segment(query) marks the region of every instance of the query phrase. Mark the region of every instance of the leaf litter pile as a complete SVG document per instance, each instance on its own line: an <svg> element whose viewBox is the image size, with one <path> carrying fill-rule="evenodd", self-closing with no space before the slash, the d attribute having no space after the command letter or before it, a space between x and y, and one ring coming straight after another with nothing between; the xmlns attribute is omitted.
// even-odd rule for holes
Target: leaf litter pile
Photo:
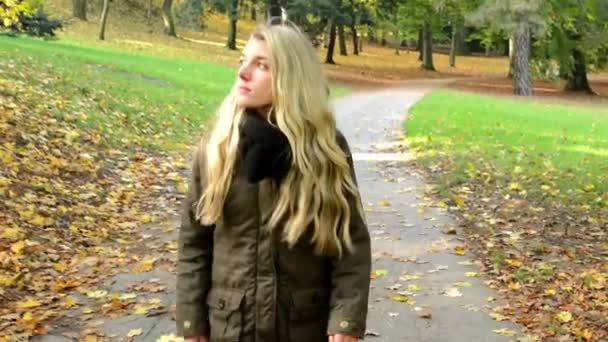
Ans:
<svg viewBox="0 0 608 342"><path fill-rule="evenodd" d="M110 295L97 288L99 281L127 267L140 272L151 270L155 260L129 251L129 246L142 241L142 232L148 226L162 224L175 210L186 186L183 174L187 166L182 158L164 153L148 151L137 142L124 137L121 148L112 148L96 130L79 128L78 123L90 111L99 110L95 101L84 97L79 100L79 112L66 112L72 99L52 92L53 75L43 73L29 74L27 68L14 68L10 60L0 62L1 70L12 70L14 74L0 73L0 217L0 340L19 340L47 332L49 320L60 318L67 310L81 307L81 303L70 294L77 292L89 298L103 298L108 302L103 305L103 315L119 315L126 310L146 312L160 306L157 300L137 304L132 296L116 294ZM92 313L93 308L81 308L83 314ZM30 79L38 79L39 83L33 84Z"/></svg>
<svg viewBox="0 0 608 342"><path fill-rule="evenodd" d="M554 167L547 167L542 174L532 174L521 171L509 173L481 155L471 153L460 163L445 153L431 159L419 159L421 168L426 171L428 179L434 184L427 193L435 199L433 205L449 211L456 216L467 233L468 244L481 260L483 271L492 278L487 285L498 290L509 304L497 308L494 319L508 320L521 324L528 335L525 341L605 341L608 337L608 194L599 191L591 185L575 193L560 191L555 184L566 177Z"/></svg>

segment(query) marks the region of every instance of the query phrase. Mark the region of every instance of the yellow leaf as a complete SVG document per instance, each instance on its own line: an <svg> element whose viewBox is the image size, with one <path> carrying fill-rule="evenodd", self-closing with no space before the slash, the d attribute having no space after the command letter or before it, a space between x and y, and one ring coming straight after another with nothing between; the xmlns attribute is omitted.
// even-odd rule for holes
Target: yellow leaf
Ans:
<svg viewBox="0 0 608 342"><path fill-rule="evenodd" d="M453 253L461 256L466 254L466 250L464 246L456 246L454 249Z"/></svg>
<svg viewBox="0 0 608 342"><path fill-rule="evenodd" d="M445 294L446 296L454 298L455 297L462 297L463 295L458 288L450 288L449 290L445 291Z"/></svg>
<svg viewBox="0 0 608 342"><path fill-rule="evenodd" d="M96 291L91 291L87 293L87 297L97 299L105 297L108 293L107 291L103 290L98 290Z"/></svg>
<svg viewBox="0 0 608 342"><path fill-rule="evenodd" d="M556 290L554 289L545 289L544 293L549 296L554 296L556 294Z"/></svg>
<svg viewBox="0 0 608 342"><path fill-rule="evenodd" d="M20 308L30 308L37 307L41 305L42 305L39 301L33 298L29 297L24 300L17 302L17 307Z"/></svg>
<svg viewBox="0 0 608 342"><path fill-rule="evenodd" d="M44 226L46 221L44 217L39 215L36 215L33 219L28 222L30 223L37 226Z"/></svg>
<svg viewBox="0 0 608 342"><path fill-rule="evenodd" d="M179 183L177 186L177 191L183 194L188 192L188 187L186 183Z"/></svg>
<svg viewBox="0 0 608 342"><path fill-rule="evenodd" d="M388 271L385 269L380 269L372 272L370 277L371 279L375 279L381 276L385 276L388 275Z"/></svg>
<svg viewBox="0 0 608 342"><path fill-rule="evenodd" d="M88 335L84 338L84 342L97 342L99 341L97 337L97 336L92 335Z"/></svg>
<svg viewBox="0 0 608 342"><path fill-rule="evenodd" d="M522 261L515 259L505 259L505 262L510 265L514 267L520 267L522 265Z"/></svg>
<svg viewBox="0 0 608 342"><path fill-rule="evenodd" d="M408 285L408 290L413 291L418 291L422 289L419 285L415 284L412 284Z"/></svg>
<svg viewBox="0 0 608 342"><path fill-rule="evenodd" d="M490 296L486 298L487 303L488 302L492 302L496 301L496 298L494 297Z"/></svg>
<svg viewBox="0 0 608 342"><path fill-rule="evenodd" d="M148 307L141 305L136 305L135 307L134 314L139 314L144 315L148 313L149 309Z"/></svg>
<svg viewBox="0 0 608 342"><path fill-rule="evenodd" d="M511 290L517 290L521 289L521 284L517 282L512 282L508 284L508 288Z"/></svg>
<svg viewBox="0 0 608 342"><path fill-rule="evenodd" d="M127 334L127 337L132 337L141 335L143 332L144 331L140 328L138 329L134 329L130 330Z"/></svg>
<svg viewBox="0 0 608 342"><path fill-rule="evenodd" d="M512 336L516 335L516 332L514 331L503 328L501 329L496 329L492 331L500 335L507 336Z"/></svg>
<svg viewBox="0 0 608 342"><path fill-rule="evenodd" d="M508 319L503 315L499 313L493 312L489 314L494 320L498 321L502 321Z"/></svg>
<svg viewBox="0 0 608 342"><path fill-rule="evenodd" d="M509 186L509 190L516 191L521 191L522 189L522 185L516 182L511 182Z"/></svg>
<svg viewBox="0 0 608 342"><path fill-rule="evenodd" d="M140 217L139 221L144 224L151 223L152 221L152 216L148 214L145 214Z"/></svg>
<svg viewBox="0 0 608 342"><path fill-rule="evenodd" d="M137 295L134 293L124 293L126 294L121 294L118 298L122 300L135 299Z"/></svg>
<svg viewBox="0 0 608 342"><path fill-rule="evenodd" d="M456 282L452 284L455 286L460 287L472 287L472 284L468 282Z"/></svg>
<svg viewBox="0 0 608 342"><path fill-rule="evenodd" d="M563 323L566 323L572 320L572 315L570 312L566 311L562 311L554 316L558 319L557 320Z"/></svg>
<svg viewBox="0 0 608 342"><path fill-rule="evenodd" d="M16 240L23 237L23 231L18 228L5 228L1 237L2 238L9 240Z"/></svg>
<svg viewBox="0 0 608 342"><path fill-rule="evenodd" d="M380 201L379 204L382 207L390 207L391 205L391 203L386 199L384 199Z"/></svg>
<svg viewBox="0 0 608 342"><path fill-rule="evenodd" d="M149 258L143 260L132 268L132 271L138 273L146 272L151 271L155 262L155 259Z"/></svg>
<svg viewBox="0 0 608 342"><path fill-rule="evenodd" d="M586 340L592 340L593 338L593 332L588 329L582 329L584 330L578 329L576 329L575 332L575 336L582 338Z"/></svg>
<svg viewBox="0 0 608 342"><path fill-rule="evenodd" d="M163 335L158 338L156 342L182 342L185 340L181 337L178 337L173 334L169 335Z"/></svg>
<svg viewBox="0 0 608 342"><path fill-rule="evenodd" d="M64 272L67 268L67 266L65 264L61 263L57 263L53 265L53 267L54 269L60 272Z"/></svg>
<svg viewBox="0 0 608 342"><path fill-rule="evenodd" d="M34 321L34 318L32 313L31 312L27 312L23 314L22 319L23 321L30 322Z"/></svg>
<svg viewBox="0 0 608 342"><path fill-rule="evenodd" d="M25 241L22 240L12 244L11 246L11 250L14 254L21 255L25 247Z"/></svg>
<svg viewBox="0 0 608 342"><path fill-rule="evenodd" d="M85 314L90 314L95 312L92 308L88 307L86 307L82 309L82 312Z"/></svg>
<svg viewBox="0 0 608 342"><path fill-rule="evenodd" d="M162 300L159 298L152 298L148 300L148 303L152 305L157 305L162 304Z"/></svg>
<svg viewBox="0 0 608 342"><path fill-rule="evenodd" d="M478 277L479 275L479 273L477 272L466 272L465 275L467 277Z"/></svg>
<svg viewBox="0 0 608 342"><path fill-rule="evenodd" d="M76 300L72 297L71 296L68 296L64 299L64 303L63 303L65 307L70 308L76 306L77 304Z"/></svg>
<svg viewBox="0 0 608 342"><path fill-rule="evenodd" d="M453 199L455 202L457 206L457 207L462 208L465 206L465 200L462 196L458 195L453 195Z"/></svg>

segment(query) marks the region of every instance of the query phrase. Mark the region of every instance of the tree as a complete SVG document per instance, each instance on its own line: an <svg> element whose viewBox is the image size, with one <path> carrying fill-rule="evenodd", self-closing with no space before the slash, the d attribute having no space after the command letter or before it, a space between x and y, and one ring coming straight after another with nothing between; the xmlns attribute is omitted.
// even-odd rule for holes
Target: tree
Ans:
<svg viewBox="0 0 608 342"><path fill-rule="evenodd" d="M79 19L87 21L86 11L87 7L87 0L72 0L73 10L73 16Z"/></svg>
<svg viewBox="0 0 608 342"><path fill-rule="evenodd" d="M335 62L333 58L334 48L335 50L336 32L336 26L334 22L335 18L331 18L333 19L330 19L329 30L329 39L326 57L325 63L330 64L335 64Z"/></svg>
<svg viewBox="0 0 608 342"><path fill-rule="evenodd" d="M269 0L268 13L269 16L272 17L280 17L282 13L281 8L279 1L280 0Z"/></svg>
<svg viewBox="0 0 608 342"><path fill-rule="evenodd" d="M560 68L559 74L567 80L565 89L571 91L580 91L592 94L593 92L587 78L587 74L590 64L599 66L607 62L601 58L608 54L608 2L600 0L548 0L550 8L547 17L549 31L548 38L539 43L539 48L542 52L541 57L557 60Z"/></svg>
<svg viewBox="0 0 608 342"><path fill-rule="evenodd" d="M423 34L423 62L422 66L424 69L433 71L435 70L433 62L433 56L432 28L431 24L430 19L423 21L423 26L422 30Z"/></svg>
<svg viewBox="0 0 608 342"><path fill-rule="evenodd" d="M535 33L537 37L542 37L546 31L546 21L545 21L547 6L543 0L485 0L481 6L473 13L468 18L469 21L479 26L489 27L493 30L499 30L503 32L508 36L514 35L513 68L514 94L528 96L532 94L532 88L529 63L530 59L530 43L531 35Z"/></svg>
<svg viewBox="0 0 608 342"><path fill-rule="evenodd" d="M175 26L172 13L172 8L173 0L165 0L163 1L162 10L162 14L164 26L164 30L165 34L170 35L168 36L176 37Z"/></svg>
<svg viewBox="0 0 608 342"><path fill-rule="evenodd" d="M236 50L236 34L237 30L238 10L238 0L230 0L229 14L230 14L229 26L227 42L227 47L232 50Z"/></svg>
<svg viewBox="0 0 608 342"><path fill-rule="evenodd" d="M104 41L105 37L106 24L109 8L109 0L104 0L103 3L101 17L100 24L100 28L99 39Z"/></svg>
<svg viewBox="0 0 608 342"><path fill-rule="evenodd" d="M348 56L346 45L344 26L343 24L339 24L337 27L338 31L338 39L339 43L340 55L344 56Z"/></svg>
<svg viewBox="0 0 608 342"><path fill-rule="evenodd" d="M438 0L412 0L399 4L398 11L399 12L397 25L403 32L411 37L418 37L418 43L421 54L419 59L422 61L422 68L429 70L435 70L433 60L433 29L439 29L442 25L440 15L438 15Z"/></svg>

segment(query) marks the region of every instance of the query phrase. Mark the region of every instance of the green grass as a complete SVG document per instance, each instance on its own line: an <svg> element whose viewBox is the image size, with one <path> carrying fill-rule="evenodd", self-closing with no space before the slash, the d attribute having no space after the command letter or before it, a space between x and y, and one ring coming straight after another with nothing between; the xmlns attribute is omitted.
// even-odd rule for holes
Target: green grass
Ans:
<svg viewBox="0 0 608 342"><path fill-rule="evenodd" d="M67 97L66 110L55 114L59 120L72 113L79 113L79 125L99 129L104 136L103 140L112 146L120 146L133 140L144 146L162 150L171 149L190 144L210 115L217 107L232 85L236 76L235 69L226 66L189 59L170 58L162 55L162 50L155 54L144 54L68 40L45 40L23 37L14 38L0 35L0 59L11 66L0 72L3 77L16 78L47 87L50 91ZM343 95L349 91L347 87L333 87L332 92L333 96Z"/></svg>
<svg viewBox="0 0 608 342"><path fill-rule="evenodd" d="M455 184L463 184L474 178L486 181L502 183L512 191L545 196L561 196L588 200L590 205L608 191L608 109L545 104L444 90L431 93L415 105L406 124L408 139L411 147L418 153L420 161L427 166L447 163L450 172L444 182ZM608 199L603 200L608 205Z"/></svg>

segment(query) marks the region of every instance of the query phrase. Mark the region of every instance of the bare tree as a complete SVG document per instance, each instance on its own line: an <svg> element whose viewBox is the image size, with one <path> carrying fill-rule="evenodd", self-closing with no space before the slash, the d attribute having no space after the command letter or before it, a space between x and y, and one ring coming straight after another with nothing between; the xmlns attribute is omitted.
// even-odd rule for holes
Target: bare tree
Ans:
<svg viewBox="0 0 608 342"><path fill-rule="evenodd" d="M83 20L87 20L86 12L87 6L87 0L72 0L73 8L73 16L79 19Z"/></svg>
<svg viewBox="0 0 608 342"><path fill-rule="evenodd" d="M99 37L100 41L105 39L105 35L106 25L109 8L109 0L104 0L102 10L100 24L100 30Z"/></svg>
<svg viewBox="0 0 608 342"><path fill-rule="evenodd" d="M173 0L165 0L163 1L162 10L162 14L164 26L164 30L165 34L170 35L168 36L176 37L176 35L175 26L171 9L172 9Z"/></svg>

